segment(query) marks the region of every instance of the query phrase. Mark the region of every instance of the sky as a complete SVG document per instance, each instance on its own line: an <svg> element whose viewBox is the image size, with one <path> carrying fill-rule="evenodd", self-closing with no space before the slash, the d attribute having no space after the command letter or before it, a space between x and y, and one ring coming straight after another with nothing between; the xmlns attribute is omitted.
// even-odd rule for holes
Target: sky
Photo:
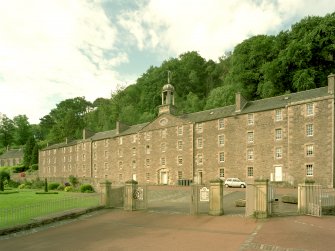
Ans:
<svg viewBox="0 0 335 251"><path fill-rule="evenodd" d="M48 114L57 104L66 99L84 96L87 100L92 102L99 97L109 98L111 94L117 87L131 85L152 66L160 66L163 61L189 51L196 51L207 60L211 59L215 61L247 38L260 34L275 35L284 30L288 30L292 25L307 16L322 16L335 11L335 0L169 0L21 0L0 0L0 113L12 119L18 115L27 115L31 124L38 124L40 118Z"/></svg>

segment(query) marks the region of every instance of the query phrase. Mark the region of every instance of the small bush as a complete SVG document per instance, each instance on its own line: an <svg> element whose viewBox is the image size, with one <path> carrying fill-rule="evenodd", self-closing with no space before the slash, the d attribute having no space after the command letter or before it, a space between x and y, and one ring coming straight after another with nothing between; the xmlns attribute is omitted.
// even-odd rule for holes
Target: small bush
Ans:
<svg viewBox="0 0 335 251"><path fill-rule="evenodd" d="M60 184L57 188L58 191L64 191L65 187L65 186Z"/></svg>
<svg viewBox="0 0 335 251"><path fill-rule="evenodd" d="M26 184L22 183L24 184L21 184L17 187L20 189L25 189L26 188Z"/></svg>
<svg viewBox="0 0 335 251"><path fill-rule="evenodd" d="M73 191L73 187L71 186L66 186L64 189L65 192L72 192Z"/></svg>
<svg viewBox="0 0 335 251"><path fill-rule="evenodd" d="M70 186L72 185L68 182L65 182L64 184L65 188L66 186Z"/></svg>
<svg viewBox="0 0 335 251"><path fill-rule="evenodd" d="M20 165L12 167L13 174L14 173L21 173L27 170L29 168L26 168L26 167L22 165Z"/></svg>
<svg viewBox="0 0 335 251"><path fill-rule="evenodd" d="M50 182L48 185L48 189L51 190L56 190L59 186L60 184L57 182Z"/></svg>
<svg viewBox="0 0 335 251"><path fill-rule="evenodd" d="M38 164L33 164L32 166L31 164L31 169L34 170L38 170Z"/></svg>
<svg viewBox="0 0 335 251"><path fill-rule="evenodd" d="M38 178L36 180L32 181L32 183L31 187L34 189L40 189L44 187L44 182Z"/></svg>
<svg viewBox="0 0 335 251"><path fill-rule="evenodd" d="M75 187L79 184L79 182L77 178L78 177L76 177L72 175L70 175L69 178L69 180L72 186Z"/></svg>
<svg viewBox="0 0 335 251"><path fill-rule="evenodd" d="M93 189L92 185L88 184L84 184L80 186L80 192L85 193L89 193L94 192L94 187Z"/></svg>
<svg viewBox="0 0 335 251"><path fill-rule="evenodd" d="M13 188L18 188L21 183L19 181L9 180L8 179L7 186Z"/></svg>

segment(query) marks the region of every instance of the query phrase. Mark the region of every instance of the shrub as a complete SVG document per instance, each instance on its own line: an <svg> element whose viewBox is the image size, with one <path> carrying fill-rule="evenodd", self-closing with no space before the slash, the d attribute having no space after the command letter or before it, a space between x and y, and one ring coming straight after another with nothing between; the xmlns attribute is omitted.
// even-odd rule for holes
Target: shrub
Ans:
<svg viewBox="0 0 335 251"><path fill-rule="evenodd" d="M85 193L89 193L94 192L94 187L93 189L92 185L88 184L84 184L80 186L80 192Z"/></svg>
<svg viewBox="0 0 335 251"><path fill-rule="evenodd" d="M6 181L10 179L10 175L9 172L5 171L0 171L0 191L3 191L4 189L4 185L5 179Z"/></svg>
<svg viewBox="0 0 335 251"><path fill-rule="evenodd" d="M48 189L51 190L56 190L60 184L57 182L52 182L48 184Z"/></svg>
<svg viewBox="0 0 335 251"><path fill-rule="evenodd" d="M65 187L65 186L60 184L57 188L58 191L64 191Z"/></svg>
<svg viewBox="0 0 335 251"><path fill-rule="evenodd" d="M40 189L44 187L44 182L38 178L37 179L32 181L32 183L31 187L34 189Z"/></svg>
<svg viewBox="0 0 335 251"><path fill-rule="evenodd" d="M26 167L22 165L20 165L12 167L13 174L14 173L21 173L27 170L27 168Z"/></svg>
<svg viewBox="0 0 335 251"><path fill-rule="evenodd" d="M65 188L66 186L70 186L72 185L68 182L65 182L64 184Z"/></svg>
<svg viewBox="0 0 335 251"><path fill-rule="evenodd" d="M73 191L73 187L71 186L66 186L64 189L65 192L72 192Z"/></svg>
<svg viewBox="0 0 335 251"><path fill-rule="evenodd" d="M17 187L20 189L25 189L26 188L26 184L22 183L24 184L21 184Z"/></svg>
<svg viewBox="0 0 335 251"><path fill-rule="evenodd" d="M18 188L21 183L19 181L9 180L8 179L7 186L13 188Z"/></svg>
<svg viewBox="0 0 335 251"><path fill-rule="evenodd" d="M32 166L31 164L31 169L34 170L38 170L38 164L33 164Z"/></svg>
<svg viewBox="0 0 335 251"><path fill-rule="evenodd" d="M77 178L78 177L76 177L72 175L70 175L69 178L69 180L72 186L75 187L79 184L79 182Z"/></svg>

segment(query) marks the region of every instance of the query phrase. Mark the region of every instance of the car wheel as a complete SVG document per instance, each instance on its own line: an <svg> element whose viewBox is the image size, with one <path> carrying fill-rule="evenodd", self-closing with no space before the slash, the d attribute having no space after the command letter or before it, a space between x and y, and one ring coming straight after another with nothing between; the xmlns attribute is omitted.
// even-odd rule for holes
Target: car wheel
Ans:
<svg viewBox="0 0 335 251"><path fill-rule="evenodd" d="M245 185L241 184L240 186L241 188L245 188Z"/></svg>
<svg viewBox="0 0 335 251"><path fill-rule="evenodd" d="M228 188L230 186L227 184L225 184L225 187Z"/></svg>

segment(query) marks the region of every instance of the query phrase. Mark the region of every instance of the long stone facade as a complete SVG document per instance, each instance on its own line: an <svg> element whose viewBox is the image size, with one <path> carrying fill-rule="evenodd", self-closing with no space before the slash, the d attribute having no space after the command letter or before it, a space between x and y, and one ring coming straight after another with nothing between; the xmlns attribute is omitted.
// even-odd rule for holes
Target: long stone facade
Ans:
<svg viewBox="0 0 335 251"><path fill-rule="evenodd" d="M247 101L241 94L237 93L234 105L188 114L176 115L174 104L174 87L170 84L164 85L162 92L162 101L157 118L149 123L128 126L118 122L115 130L95 133L83 131L83 139L49 146L39 152L39 177L64 178L72 175L82 178L106 179L115 184L124 184L126 180L134 179L140 183L157 184L179 184L183 181L198 183L205 183L217 178L237 177L243 180L266 179L277 182L286 182L295 186L307 179L314 180L326 187L334 187L334 85L335 74L328 75L328 85L329 86L255 101Z"/></svg>

